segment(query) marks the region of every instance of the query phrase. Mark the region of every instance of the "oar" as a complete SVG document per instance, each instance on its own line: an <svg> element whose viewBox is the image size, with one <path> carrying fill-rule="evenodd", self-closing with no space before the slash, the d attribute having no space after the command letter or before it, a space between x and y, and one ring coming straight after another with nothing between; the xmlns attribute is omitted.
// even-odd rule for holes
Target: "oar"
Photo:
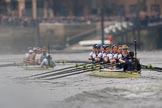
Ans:
<svg viewBox="0 0 162 108"><path fill-rule="evenodd" d="M53 76L61 75L69 73L76 72L84 69L74 68L73 69L61 71L62 72L55 72L48 74L46 74L42 76L33 77L39 79Z"/></svg>
<svg viewBox="0 0 162 108"><path fill-rule="evenodd" d="M69 60L58 60L60 61L55 61L55 63L60 63L64 64L69 63L89 63L89 61L81 61Z"/></svg>
<svg viewBox="0 0 162 108"><path fill-rule="evenodd" d="M112 64L108 63L104 63L106 64L94 65L83 66L82 69L91 69L100 70L104 68L113 67L111 66L116 66L120 65L120 63Z"/></svg>
<svg viewBox="0 0 162 108"><path fill-rule="evenodd" d="M51 80L65 77L74 75L83 73L93 71L96 69L90 69L88 70L81 70L77 72L74 72L66 74L62 74L58 76L55 76L51 78L45 79L46 80Z"/></svg>
<svg viewBox="0 0 162 108"><path fill-rule="evenodd" d="M4 67L15 66L15 64L13 63L9 63L7 64L0 64L0 67Z"/></svg>
<svg viewBox="0 0 162 108"><path fill-rule="evenodd" d="M89 69L89 68L86 67L90 67L90 69L92 69L92 67L89 66L93 66L94 64L88 64L88 66L87 65L78 65L78 66L72 68L69 68L69 69L59 70L59 71L53 71L54 72L46 73L47 74L39 75L34 77L34 78L38 78L39 80L40 78L46 78L46 77L50 77L50 76L56 76L56 75L66 74L66 73L76 72L81 70L86 70ZM97 68L93 68L93 69L97 69ZM98 69L99 69L99 68Z"/></svg>
<svg viewBox="0 0 162 108"><path fill-rule="evenodd" d="M151 64L149 65L141 65L142 70L143 69L147 69L152 70L159 72L162 72L162 68L160 67L152 66Z"/></svg>
<svg viewBox="0 0 162 108"><path fill-rule="evenodd" d="M6 67L15 66L19 66L23 64L21 63L17 63L13 62L15 63L2 64L0 64L0 67Z"/></svg>
<svg viewBox="0 0 162 108"><path fill-rule="evenodd" d="M47 80L51 80L65 77L74 75L88 72L97 70L102 69L106 67L108 67L118 65L118 63L116 64L109 64L109 63L106 65L101 66L103 65L100 66L95 66L98 68L93 68L82 70L76 72L76 71L68 73L58 75L54 76L51 78L44 79Z"/></svg>
<svg viewBox="0 0 162 108"><path fill-rule="evenodd" d="M64 77L72 75L79 74L85 72L93 71L96 70L100 70L106 67L108 67L117 65L119 64L111 64L107 65L109 64L105 65L95 66L92 64L93 65L89 65L84 67L84 66L80 68L78 67L74 69L67 70L60 72L50 74L42 76L36 77L34 78L40 78L53 79L54 76L54 80L56 77L59 78L61 77L59 76ZM53 78L46 78L48 77L52 77Z"/></svg>
<svg viewBox="0 0 162 108"><path fill-rule="evenodd" d="M75 68L79 66L83 66L87 64L91 64L91 62L87 63L81 64L80 65L76 64L75 66L72 66L60 69L51 71L45 72L38 74L36 74L29 77L33 77L41 75L48 74L54 72L56 72L69 69Z"/></svg>

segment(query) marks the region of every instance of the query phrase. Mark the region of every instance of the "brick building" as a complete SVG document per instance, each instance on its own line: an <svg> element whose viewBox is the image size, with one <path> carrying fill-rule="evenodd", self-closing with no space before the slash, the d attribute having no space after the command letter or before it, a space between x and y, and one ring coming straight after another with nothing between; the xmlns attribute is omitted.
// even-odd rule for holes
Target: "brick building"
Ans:
<svg viewBox="0 0 162 108"><path fill-rule="evenodd" d="M141 12L138 12L142 14L143 13L149 16L155 15L159 14L157 15L161 15L162 13L162 0L116 0L116 7L117 7L119 11L120 13L120 11L126 15L134 14L139 11Z"/></svg>
<svg viewBox="0 0 162 108"><path fill-rule="evenodd" d="M138 13L150 16L155 15L161 15L162 13L162 0L1 0L0 3L0 14L12 14L16 15L20 17L25 16L32 16L33 18L37 18L37 16L47 18L52 18L55 16L84 16L97 15L100 7L104 7L105 13L105 15L109 16L110 15L115 15L126 16L137 15L137 13Z"/></svg>

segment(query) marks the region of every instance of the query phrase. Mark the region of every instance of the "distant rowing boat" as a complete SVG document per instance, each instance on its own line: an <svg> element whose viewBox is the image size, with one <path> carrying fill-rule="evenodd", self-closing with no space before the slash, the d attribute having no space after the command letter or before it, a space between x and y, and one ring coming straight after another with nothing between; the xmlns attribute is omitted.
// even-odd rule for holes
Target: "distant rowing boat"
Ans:
<svg viewBox="0 0 162 108"><path fill-rule="evenodd" d="M113 78L139 78L141 76L140 72L132 71L128 72L124 72L121 70L117 70L103 69L105 70L91 72L89 75L92 76L100 77Z"/></svg>

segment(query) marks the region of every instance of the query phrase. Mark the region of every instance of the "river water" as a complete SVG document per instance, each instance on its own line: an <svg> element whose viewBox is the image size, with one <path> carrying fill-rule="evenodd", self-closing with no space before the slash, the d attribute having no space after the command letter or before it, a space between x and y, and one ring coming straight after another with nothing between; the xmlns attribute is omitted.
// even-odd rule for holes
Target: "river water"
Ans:
<svg viewBox="0 0 162 108"><path fill-rule="evenodd" d="M0 108L120 108L162 108L162 72L158 72L147 70L142 70L142 74L141 78L129 78L124 79L110 78L100 78L86 75L89 73L80 74L58 79L52 80L30 79L24 79L24 77L32 75L43 72L46 72L46 70L26 70L20 66L10 66L8 67L0 67ZM158 51L144 52L138 52L138 58L140 58L141 63L146 65L149 64L156 66L162 67L162 52ZM63 53L59 54L53 54L52 57L56 60L86 60L88 53ZM22 55L1 55L1 64L5 64L15 62L20 62ZM57 64L56 69L64 68L65 67L72 66L75 64Z"/></svg>

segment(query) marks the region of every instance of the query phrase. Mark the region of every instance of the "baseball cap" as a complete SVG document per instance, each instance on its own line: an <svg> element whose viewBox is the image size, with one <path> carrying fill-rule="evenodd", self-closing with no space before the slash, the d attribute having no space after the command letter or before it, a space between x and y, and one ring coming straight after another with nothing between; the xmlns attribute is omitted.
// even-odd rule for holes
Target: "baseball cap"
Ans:
<svg viewBox="0 0 162 108"><path fill-rule="evenodd" d="M29 53L32 53L33 51L34 50L29 50Z"/></svg>

